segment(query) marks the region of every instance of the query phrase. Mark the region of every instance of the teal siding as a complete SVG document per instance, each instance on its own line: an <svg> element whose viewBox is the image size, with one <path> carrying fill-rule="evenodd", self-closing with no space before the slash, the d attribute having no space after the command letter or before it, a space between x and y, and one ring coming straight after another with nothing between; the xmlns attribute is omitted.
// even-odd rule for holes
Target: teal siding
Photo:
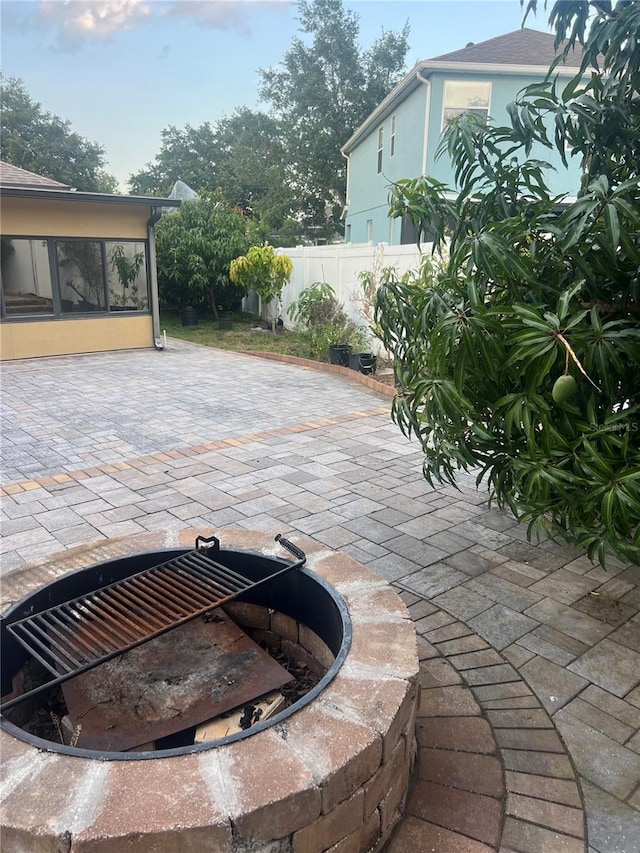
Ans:
<svg viewBox="0 0 640 853"><path fill-rule="evenodd" d="M388 196L391 183L399 179L417 177L423 172L423 151L425 132L425 112L427 101L427 86L417 83L401 103L368 133L350 154L349 163L348 211L345 222L350 241L354 243L367 243L370 223L371 239L374 244L383 242L398 245L401 241L399 220L391 220L388 216ZM490 81L492 86L489 114L494 123L501 124L508 122L506 107L523 87L540 79L536 77L474 73L434 72L430 78L431 84L426 173L454 188L451 164L446 154L436 160L435 155L441 138L444 82L449 80ZM533 149L530 156L548 162L555 168L547 173L548 185L554 194L566 193L575 196L579 187L579 163L570 161L568 170L562 165L559 155L553 150L539 146ZM384 147L382 173L377 173L378 151L378 128L384 126ZM395 115L395 154L390 156L391 115Z"/></svg>
<svg viewBox="0 0 640 853"><path fill-rule="evenodd" d="M434 73L432 79L431 112L429 126L429 139L427 169L429 174L454 188L454 180L450 159L445 155L436 160L435 155L441 139L442 125L444 82L450 80L488 81L492 83L492 88L489 115L494 124L508 124L507 105L514 100L519 91L526 86L539 81L538 77L506 76L497 77L486 74L468 74ZM548 185L553 194L567 193L575 196L579 187L579 163L570 163L570 169L565 169L557 152L540 145L532 149L530 157L548 162L554 168L548 172Z"/></svg>
<svg viewBox="0 0 640 853"><path fill-rule="evenodd" d="M422 142L424 134L426 95L426 86L420 85L363 140L351 154L349 169L349 208L346 223L351 225L351 243L367 243L367 221L372 220L373 244L383 242L394 244L400 244L400 222L388 218L388 197L390 184L398 179L420 174L422 170ZM381 174L377 174L378 150L378 130L381 125L384 129L384 145ZM392 115L395 115L395 150L392 157L390 152Z"/></svg>

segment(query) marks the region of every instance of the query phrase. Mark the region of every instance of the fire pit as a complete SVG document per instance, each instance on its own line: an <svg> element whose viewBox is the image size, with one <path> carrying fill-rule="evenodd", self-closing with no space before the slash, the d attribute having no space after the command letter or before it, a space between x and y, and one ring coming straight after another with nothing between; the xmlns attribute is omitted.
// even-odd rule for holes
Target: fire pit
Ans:
<svg viewBox="0 0 640 853"><path fill-rule="evenodd" d="M7 796L3 821L3 850L57 850L62 842L73 852L118 850L135 840L141 850L265 851L323 851L348 838L350 851L377 849L386 841L403 808L412 758L418 670L413 626L404 605L386 583L350 558L328 551L309 539L300 544L308 553L308 568L292 568L275 543L265 554L265 534L225 531L219 562L252 582L224 606L226 616L268 650L304 664L315 676L315 686L267 719L233 733L199 742L161 744L155 751L96 749L47 740L20 723L28 712L8 703L29 655L10 630L3 645L3 714L0 741L5 759ZM54 582L30 590L28 572L14 590L30 594L6 613L3 627L46 609L54 608L166 561L183 558L190 531L173 540L158 534L153 548L138 554L144 536L97 546L74 559L90 568L69 574L74 558L65 554L42 569ZM275 570L279 573L266 583L257 582ZM40 700L35 693L24 705ZM127 655L145 650L141 644Z"/></svg>

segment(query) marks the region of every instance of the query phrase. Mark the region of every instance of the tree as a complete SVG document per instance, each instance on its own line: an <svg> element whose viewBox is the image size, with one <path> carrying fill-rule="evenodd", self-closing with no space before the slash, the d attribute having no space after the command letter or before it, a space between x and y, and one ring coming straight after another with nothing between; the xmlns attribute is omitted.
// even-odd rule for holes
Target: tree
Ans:
<svg viewBox="0 0 640 853"><path fill-rule="evenodd" d="M332 237L341 229L340 218L344 205L345 165L339 148L400 79L408 46L408 25L399 32L384 32L366 52L358 47L358 16L343 9L342 0L299 0L302 32L314 37L311 46L296 38L281 67L262 72L261 94L272 106L270 114L239 108L231 116L194 128L188 125L182 130L172 125L162 131L162 147L155 160L128 180L133 193L166 195L179 177L197 191L221 190L229 204L237 206L258 225L261 237L276 245L289 244L304 237Z"/></svg>
<svg viewBox="0 0 640 853"><path fill-rule="evenodd" d="M168 195L176 180L181 179L198 192L209 192L220 190L229 204L238 208L260 225L262 240L268 235L272 239L284 227L291 215L293 200L287 181L287 158L282 145L282 129L279 122L263 113L240 108L231 115L212 124L207 122L196 128L187 125L183 130L170 126L162 131L162 147L154 162L130 178L129 183L134 193Z"/></svg>
<svg viewBox="0 0 640 853"><path fill-rule="evenodd" d="M165 196L169 194L176 180L180 179L199 192L213 192L218 188L217 171L217 148L216 133L210 122L205 122L200 127L194 128L187 124L183 131L172 125L161 131L161 150L156 156L155 161L139 172L130 176L129 184L133 193Z"/></svg>
<svg viewBox="0 0 640 853"><path fill-rule="evenodd" d="M378 295L378 317L386 343L399 363L403 390L394 404L394 417L402 430L418 437L424 452L424 472L429 481L455 483L458 470L479 470L478 483L485 479L493 499L529 524L529 533L560 534L604 563L608 552L640 564L640 307L639 303L640 235L639 143L640 135L640 3L556 2L550 16L560 46L584 45L581 72L560 92L552 68L546 81L528 88L510 109L510 126L494 127L464 114L445 131L440 154L452 157L458 195L451 201L451 188L427 177L400 182L392 191L390 216L410 215L421 238L434 239L434 259L427 257L419 271L400 280L390 271ZM559 149L563 157L580 156L583 170L582 187L577 199L551 197L545 182L547 165L528 156L534 142Z"/></svg>
<svg viewBox="0 0 640 853"><path fill-rule="evenodd" d="M282 123L292 186L295 194L297 214L308 234L331 238L340 230L340 217L344 206L345 164L339 148L401 78L408 48L408 24L399 32L384 32L370 50L363 52L358 44L359 24L357 15L344 9L342 0L298 0L301 32L313 37L310 46L296 37L279 68L262 70L261 95L269 102Z"/></svg>
<svg viewBox="0 0 640 853"><path fill-rule="evenodd" d="M2 103L2 125L0 131L2 158L13 165L88 192L114 192L117 186L116 179L104 171L105 159L103 147L86 139L71 130L70 122L43 110L41 104L32 100L21 79L0 76L0 95Z"/></svg>
<svg viewBox="0 0 640 853"><path fill-rule="evenodd" d="M220 193L212 193L191 201L183 202L178 210L165 215L156 226L157 265L160 301L166 306L210 308L217 319L219 310L233 310L237 308L243 294L242 290L234 286L229 277L229 265L233 259L243 254L251 243L248 237L245 217L227 205Z"/></svg>
<svg viewBox="0 0 640 853"><path fill-rule="evenodd" d="M230 277L233 282L247 289L254 290L263 302L270 302L275 299L279 303L283 288L288 282L294 269L291 259L285 255L277 255L272 246L252 246L245 255L233 260L230 265ZM272 313L272 330L275 334L278 310Z"/></svg>
<svg viewBox="0 0 640 853"><path fill-rule="evenodd" d="M229 117L222 119L217 123L218 166L218 181L226 196L249 216L262 223L265 233L272 240L291 218L293 212L294 200L288 181L288 156L283 143L283 130L282 123L264 113L242 108Z"/></svg>

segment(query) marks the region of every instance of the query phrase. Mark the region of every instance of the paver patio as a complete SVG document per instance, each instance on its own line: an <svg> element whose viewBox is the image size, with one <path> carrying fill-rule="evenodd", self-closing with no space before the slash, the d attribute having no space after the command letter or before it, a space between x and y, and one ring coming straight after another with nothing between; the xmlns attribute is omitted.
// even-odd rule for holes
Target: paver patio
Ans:
<svg viewBox="0 0 640 853"><path fill-rule="evenodd" d="M419 633L423 697L420 721L418 774L404 820L390 847L394 853L419 851L584 851L581 807L586 808L588 849L600 853L640 852L640 569L612 559L605 572L565 544L527 542L525 532L506 514L491 508L469 478L460 492L448 487L431 488L421 477L421 452L389 421L390 398L341 376L173 341L167 351L122 352L8 363L2 366L2 580L5 593L20 574L58 552L95 541L149 531L204 527L232 527L306 535L351 555L393 583L409 607Z"/></svg>

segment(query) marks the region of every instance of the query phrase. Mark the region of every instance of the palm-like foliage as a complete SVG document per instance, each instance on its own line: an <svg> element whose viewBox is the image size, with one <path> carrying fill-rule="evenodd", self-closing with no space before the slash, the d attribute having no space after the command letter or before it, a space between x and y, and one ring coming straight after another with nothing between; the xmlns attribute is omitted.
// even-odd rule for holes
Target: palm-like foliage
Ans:
<svg viewBox="0 0 640 853"><path fill-rule="evenodd" d="M403 392L396 400L393 414L401 428L422 441L426 478L454 483L458 469L478 469L496 501L530 524L530 530L561 534L604 562L608 551L640 563L640 306L638 300L640 237L638 44L640 35L640 3L556 2L551 14L559 37L585 43L581 73L560 92L551 70L547 81L526 89L511 107L509 127L480 124L472 115L463 115L445 132L440 153L452 157L458 194L452 201L450 188L428 178L400 182L392 190L391 215L412 217L420 238L433 240L435 260L427 259L419 272L399 280L390 273L378 296L378 317L386 343L401 365ZM577 199L552 198L545 183L546 164L528 157L534 143L558 147L564 157L580 157L583 167L582 187ZM555 381L565 373L574 376L578 388L571 399L557 404L551 395ZM597 17L587 32L585 22L590 8Z"/></svg>

